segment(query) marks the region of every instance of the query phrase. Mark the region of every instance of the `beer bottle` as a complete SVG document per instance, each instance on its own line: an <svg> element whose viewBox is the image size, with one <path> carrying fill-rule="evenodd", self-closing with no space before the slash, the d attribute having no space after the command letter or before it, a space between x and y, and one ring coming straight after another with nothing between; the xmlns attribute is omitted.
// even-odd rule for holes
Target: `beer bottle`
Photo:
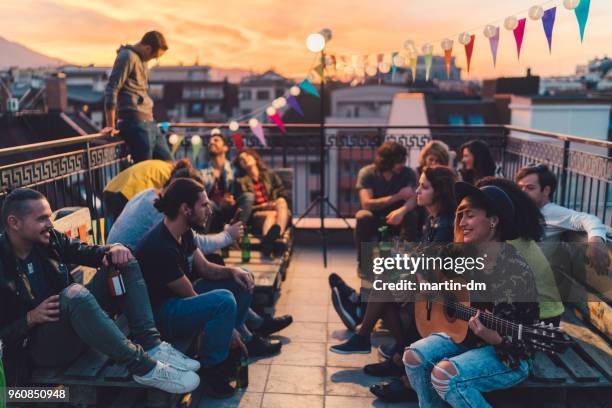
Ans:
<svg viewBox="0 0 612 408"><path fill-rule="evenodd" d="M238 358L236 360L236 389L247 389L249 381L248 374L248 358L245 354L244 351L240 350Z"/></svg>
<svg viewBox="0 0 612 408"><path fill-rule="evenodd" d="M378 230L378 231L380 235L379 248L380 256L384 257L388 257L390 255L391 249L391 245L392 245L389 241L389 233L388 226L381 226Z"/></svg>
<svg viewBox="0 0 612 408"><path fill-rule="evenodd" d="M107 280L110 292L113 297L123 296L126 292L126 289L122 277L121 272L112 264L108 266Z"/></svg>
<svg viewBox="0 0 612 408"><path fill-rule="evenodd" d="M244 235L243 233L241 244L241 257L242 263L249 263L251 258L250 241L248 230L248 229L245 228Z"/></svg>

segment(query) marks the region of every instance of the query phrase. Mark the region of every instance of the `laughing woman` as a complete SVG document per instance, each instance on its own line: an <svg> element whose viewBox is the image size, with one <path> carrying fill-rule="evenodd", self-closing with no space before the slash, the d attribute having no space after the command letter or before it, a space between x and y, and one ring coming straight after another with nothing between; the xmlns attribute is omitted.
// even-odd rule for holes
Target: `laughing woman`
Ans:
<svg viewBox="0 0 612 408"><path fill-rule="evenodd" d="M481 393L512 387L527 378L530 350L522 340L510 337L486 327L479 318L481 311L468 321L469 332L465 340L458 345L445 333L434 333L412 344L404 353L403 360L410 384L417 394L420 407L443 407L445 401L453 407L490 407ZM493 293L500 293L506 296L493 296L494 302L472 305L481 310L487 310L504 319L524 324L533 324L538 317L538 304L533 302L517 302L509 293L520 294L523 299L537 299L533 273L526 263L510 245L493 245L516 237L514 230L514 206L507 194L496 186L487 186L480 189L460 181L456 186L456 193L459 204L456 214L454 239L456 243L477 244L486 244L488 248L497 247L497 255L489 256L485 266L486 275L495 278L495 286L503 289L499 292L493 288Z"/></svg>

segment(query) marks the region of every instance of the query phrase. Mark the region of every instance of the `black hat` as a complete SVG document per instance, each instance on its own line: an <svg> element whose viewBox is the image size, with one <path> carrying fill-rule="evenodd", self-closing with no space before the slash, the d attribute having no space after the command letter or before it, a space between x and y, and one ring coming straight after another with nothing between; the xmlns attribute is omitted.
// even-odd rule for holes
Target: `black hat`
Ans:
<svg viewBox="0 0 612 408"><path fill-rule="evenodd" d="M517 238L518 234L514 225L515 208L513 203L509 196L500 187L489 185L479 188L471 184L459 181L455 183L455 192L458 204L467 196L477 196L481 201L485 202L490 211L498 215L507 228L510 235L509 239Z"/></svg>

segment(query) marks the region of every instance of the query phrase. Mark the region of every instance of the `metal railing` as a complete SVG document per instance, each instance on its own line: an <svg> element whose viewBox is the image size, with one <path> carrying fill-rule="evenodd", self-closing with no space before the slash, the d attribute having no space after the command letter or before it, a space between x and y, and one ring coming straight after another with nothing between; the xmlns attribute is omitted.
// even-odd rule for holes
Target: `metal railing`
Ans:
<svg viewBox="0 0 612 408"><path fill-rule="evenodd" d="M377 147L386 140L396 140L408 149L410 167L417 167L418 154L424 145L432 139L445 141L454 152L468 140L481 139L488 144L504 176L512 180L520 167L540 163L547 163L558 176L558 187L553 200L564 206L596 215L605 221L608 226L612 225L612 190L610 186L612 178L611 142L587 139L573 136L500 125L460 126L431 125L422 126L326 125L325 161L326 194L344 216L353 216L359 205L355 186L358 169L373 161ZM97 219L104 213L104 205L101 198L104 185L130 162L126 146L120 139L101 134L96 134L22 146L0 149L0 163L9 163L0 166L0 205L7 191L13 188L26 186L38 189L49 197L53 208L75 205L88 206L92 212L92 218ZM293 213L299 216L310 202L319 192L320 141L319 124L286 124L287 134L282 134L275 125L264 124L267 146L262 146L244 123L237 133L241 133L244 146L255 148L270 168L292 168L294 176L292 190ZM236 152L231 134L224 124L196 123L172 123L166 133L181 133L180 145L173 146L176 158L190 157L197 166L203 166L206 160L205 146L211 129L218 128L223 131L230 147L230 157L234 157ZM10 158L30 151L59 147L66 148L68 152L12 164ZM202 144L196 156L191 141L198 133ZM92 146L92 142L105 144Z"/></svg>

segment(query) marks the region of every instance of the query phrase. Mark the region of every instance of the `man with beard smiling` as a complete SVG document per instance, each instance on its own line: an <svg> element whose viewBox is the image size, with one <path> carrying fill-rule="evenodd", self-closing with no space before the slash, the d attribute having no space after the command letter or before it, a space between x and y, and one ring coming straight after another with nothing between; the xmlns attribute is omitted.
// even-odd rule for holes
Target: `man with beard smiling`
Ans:
<svg viewBox="0 0 612 408"><path fill-rule="evenodd" d="M89 346L107 355L117 362L126 366L136 382L174 393L190 392L198 386L200 378L194 373L200 366L197 361L189 359L160 340L160 334L155 327L150 304L141 271L128 248L119 244L105 247L82 244L53 229L50 204L40 192L20 187L8 195L3 204L1 221L5 231L0 237L0 340L8 347L3 357L7 367L8 384L18 385L27 379L29 364L38 367L62 367L75 359ZM126 293L116 298L112 296L107 285L107 268L100 269L86 287L74 282L67 267L68 263L95 267L106 266L110 263L120 269ZM115 311L118 302L128 319L133 342L127 338L105 312L109 310Z"/></svg>
<svg viewBox="0 0 612 408"><path fill-rule="evenodd" d="M207 149L208 153L208 162L202 170L202 176L207 194L211 202L212 212L210 223L210 232L218 232L223 230L223 226L229 222L234 215L237 208L243 209L239 219L245 225L247 225L252 212L253 204L255 200L255 194L248 192L244 192L235 197L234 195L236 188L235 184L236 180L234 169L226 156L229 150L225 140L221 135L215 134L210 137Z"/></svg>
<svg viewBox="0 0 612 408"><path fill-rule="evenodd" d="M141 266L147 285L156 320L162 334L169 339L191 335L202 330L200 350L201 379L208 394L216 398L225 398L234 394L234 388L230 385L228 371L230 342L236 347L246 348L235 328L244 324L254 288L253 276L242 268L216 265L207 261L195 243L194 230L202 230L211 213L210 204L203 185L192 179L177 178L167 186L153 205L164 214L164 219L149 231L137 247L136 256Z"/></svg>

